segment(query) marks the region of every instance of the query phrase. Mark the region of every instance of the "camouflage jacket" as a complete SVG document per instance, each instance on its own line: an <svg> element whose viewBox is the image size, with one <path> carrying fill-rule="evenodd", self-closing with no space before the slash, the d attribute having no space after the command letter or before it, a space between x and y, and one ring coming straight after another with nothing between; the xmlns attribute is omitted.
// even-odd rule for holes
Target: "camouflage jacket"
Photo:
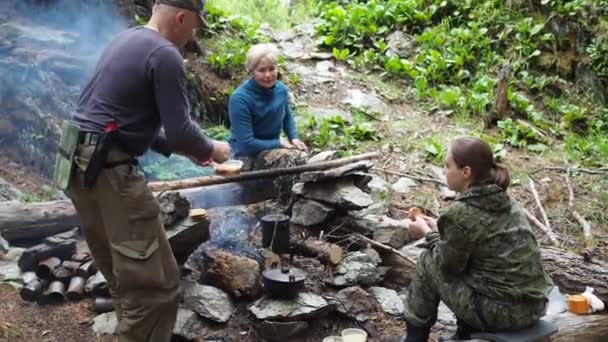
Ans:
<svg viewBox="0 0 608 342"><path fill-rule="evenodd" d="M438 232L428 233L426 237L433 259L446 276L460 278L477 292L491 298L517 300L546 298L552 284L550 279L543 270L540 255L540 249L522 209L506 192L496 185L475 186L457 198L455 202L447 208L438 221Z"/></svg>

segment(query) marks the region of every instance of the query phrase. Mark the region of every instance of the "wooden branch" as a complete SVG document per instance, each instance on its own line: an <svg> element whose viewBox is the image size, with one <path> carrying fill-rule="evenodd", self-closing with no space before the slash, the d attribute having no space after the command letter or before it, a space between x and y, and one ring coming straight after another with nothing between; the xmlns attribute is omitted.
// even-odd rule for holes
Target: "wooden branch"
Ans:
<svg viewBox="0 0 608 342"><path fill-rule="evenodd" d="M524 210L526 216L530 222L531 222L543 231L549 238L551 242L554 246L559 246L559 242L556 236L553 231L542 223L532 214L526 209L524 207L523 211Z"/></svg>
<svg viewBox="0 0 608 342"><path fill-rule="evenodd" d="M399 256L413 265L415 265L416 261L412 259L398 250L394 248L378 242L362 235L354 232L353 236L363 241L380 248L384 250L389 251Z"/></svg>
<svg viewBox="0 0 608 342"><path fill-rule="evenodd" d="M529 186L535 200L536 204L543 219L546 228L550 231L552 231L548 217L537 192L534 181L530 178Z"/></svg>
<svg viewBox="0 0 608 342"><path fill-rule="evenodd" d="M568 172L569 169L571 173L583 173L595 175L604 175L608 174L608 167L605 167L594 169L576 168L558 167L544 167L537 169L530 172L528 173L531 175L547 170L551 171L555 171Z"/></svg>
<svg viewBox="0 0 608 342"><path fill-rule="evenodd" d="M411 174L393 171L380 168L375 168L375 167L371 169L377 171L396 176L399 176L408 178L416 180L422 182L432 182L443 186L447 186L447 184L440 180L433 178L418 176L411 175Z"/></svg>
<svg viewBox="0 0 608 342"><path fill-rule="evenodd" d="M415 248L419 247L424 244L426 243L426 238L422 238L420 239L408 244L400 249L401 253L402 252Z"/></svg>
<svg viewBox="0 0 608 342"><path fill-rule="evenodd" d="M302 165L292 167L278 168L254 171L246 172L233 176L207 176L181 180L162 182L152 182L147 185L153 191L162 191L177 190L212 185L249 180L282 176L301 173L311 171L325 170L364 160L373 159L378 157L382 154L379 152L371 152L355 156L333 160Z"/></svg>
<svg viewBox="0 0 608 342"><path fill-rule="evenodd" d="M564 177L565 183L567 187L569 196L568 209L571 214L582 227L583 231L585 251L584 253L585 259L590 260L592 255L594 251L594 247L592 241L593 237L591 225L575 210L574 205L574 193L573 188L571 184L569 176L570 172L569 168Z"/></svg>
<svg viewBox="0 0 608 342"><path fill-rule="evenodd" d="M302 240L292 239L291 243L295 250L305 256L313 257L318 259L325 264L338 265L342 261L344 254L343 250L340 246L328 242L315 239L310 239Z"/></svg>

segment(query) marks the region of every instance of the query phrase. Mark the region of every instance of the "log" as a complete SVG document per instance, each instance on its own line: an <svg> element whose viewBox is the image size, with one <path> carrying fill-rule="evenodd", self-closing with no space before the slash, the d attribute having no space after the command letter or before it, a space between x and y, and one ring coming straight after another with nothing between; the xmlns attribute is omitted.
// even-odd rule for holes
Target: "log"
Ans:
<svg viewBox="0 0 608 342"><path fill-rule="evenodd" d="M29 204L25 204L17 202L0 202L0 233L8 242L36 241L52 235L66 231L80 225L80 221L70 200L59 200ZM275 189L272 179L262 179L229 184L215 185L181 190L180 194L186 197L190 202L192 208L208 208L248 204L261 202L276 197Z"/></svg>
<svg viewBox="0 0 608 342"><path fill-rule="evenodd" d="M542 261L546 271L563 293L564 292L573 294L583 292L587 286L595 288L594 294L601 299L604 303L608 303L608 262L598 260L594 260L590 262L585 262L584 257L577 254L553 247L542 247Z"/></svg>
<svg viewBox="0 0 608 342"><path fill-rule="evenodd" d="M337 245L329 242L313 239L300 240L292 239L291 244L294 249L294 252L298 252L304 256L316 258L325 264L338 265L342 261L344 254L343 249Z"/></svg>
<svg viewBox="0 0 608 342"><path fill-rule="evenodd" d="M560 342L583 341L595 342L608 341L608 314L577 315L569 312L564 312L556 315L546 316L545 319L552 322L558 327L559 331L551 337L551 342Z"/></svg>
<svg viewBox="0 0 608 342"><path fill-rule="evenodd" d="M221 184L268 178L275 178L275 177L302 173L310 171L314 171L325 170L338 167L357 162L376 158L380 156L381 152L371 152L355 156L333 160L302 165L291 167L267 169L255 171L243 172L238 175L230 176L207 176L181 180L161 182L153 182L148 185L154 191L167 191L204 186Z"/></svg>

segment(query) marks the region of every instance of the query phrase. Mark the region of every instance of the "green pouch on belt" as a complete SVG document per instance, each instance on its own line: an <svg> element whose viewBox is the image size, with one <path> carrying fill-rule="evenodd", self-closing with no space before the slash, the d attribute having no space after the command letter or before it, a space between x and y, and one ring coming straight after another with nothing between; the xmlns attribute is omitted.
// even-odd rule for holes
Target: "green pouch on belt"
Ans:
<svg viewBox="0 0 608 342"><path fill-rule="evenodd" d="M54 174L54 179L56 186L63 190L67 189L73 170L74 165L73 161L77 145L78 145L78 138L80 129L78 125L68 120L65 120L62 125L62 132L56 158Z"/></svg>

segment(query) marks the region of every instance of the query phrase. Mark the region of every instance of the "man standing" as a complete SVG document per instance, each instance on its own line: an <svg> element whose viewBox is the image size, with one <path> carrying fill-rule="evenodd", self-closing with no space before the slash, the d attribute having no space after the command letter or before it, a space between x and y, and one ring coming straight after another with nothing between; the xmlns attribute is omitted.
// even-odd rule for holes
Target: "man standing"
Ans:
<svg viewBox="0 0 608 342"><path fill-rule="evenodd" d="M179 271L159 217L160 207L143 174L136 169L137 159L150 148L167 156L173 153L182 154L201 164L208 161L223 162L229 158L230 150L228 144L208 139L190 119L185 87L186 79L182 57L179 50L194 37L193 31L201 24L203 0L157 0L150 20L146 26L131 28L117 35L101 56L94 74L82 92L74 118L78 138L74 154L74 167L66 190L80 217L85 237L96 264L108 282L119 322L117 330L119 342L170 341L176 318L179 287Z"/></svg>

